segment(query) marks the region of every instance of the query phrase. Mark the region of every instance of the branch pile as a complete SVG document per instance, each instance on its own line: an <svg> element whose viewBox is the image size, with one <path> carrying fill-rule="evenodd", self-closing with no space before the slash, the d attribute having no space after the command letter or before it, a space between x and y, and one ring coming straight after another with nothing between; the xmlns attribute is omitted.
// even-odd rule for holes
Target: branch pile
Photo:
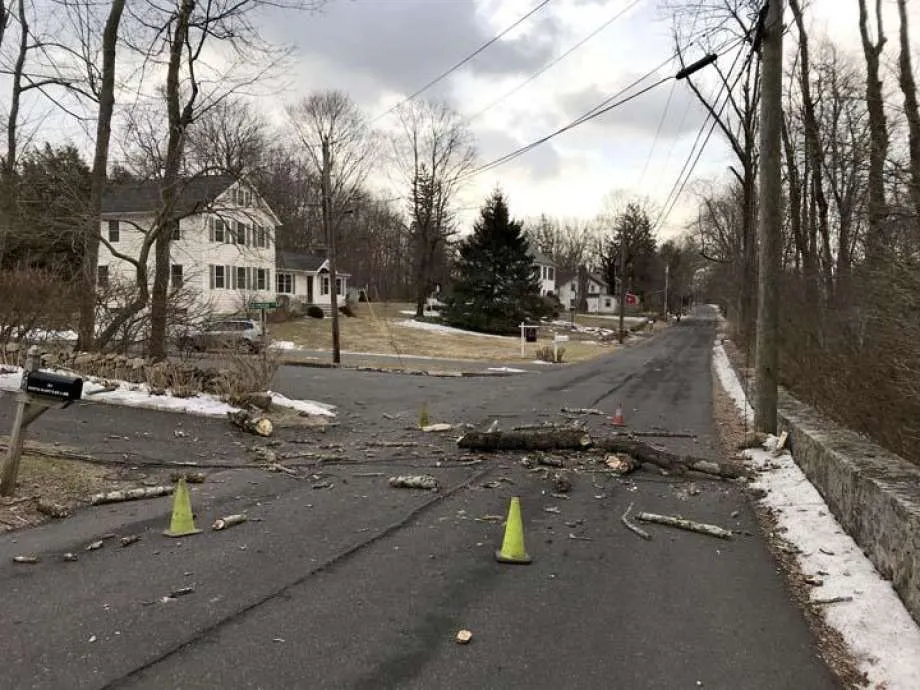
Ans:
<svg viewBox="0 0 920 690"><path fill-rule="evenodd" d="M749 472L741 463L723 462L673 453L636 439L617 437L593 439L583 430L560 429L534 432L510 431L470 432L458 439L458 446L464 449L489 452L502 451L583 451L594 450L633 457L638 464L650 463L675 474L682 474L693 471L726 478L736 478L748 476ZM628 466L625 471L631 471L634 467Z"/></svg>

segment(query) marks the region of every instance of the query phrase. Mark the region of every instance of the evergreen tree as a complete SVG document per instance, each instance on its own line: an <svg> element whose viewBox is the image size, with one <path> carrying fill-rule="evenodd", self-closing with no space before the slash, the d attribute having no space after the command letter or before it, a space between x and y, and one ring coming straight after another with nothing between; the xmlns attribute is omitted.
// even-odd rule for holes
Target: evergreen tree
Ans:
<svg viewBox="0 0 920 690"><path fill-rule="evenodd" d="M497 189L482 208L472 234L460 243L457 270L458 276L445 315L448 324L470 330L502 334L516 334L521 322L547 315L548 311L545 300L540 296L540 285L528 249L528 241L523 231L521 222L511 219L503 194Z"/></svg>

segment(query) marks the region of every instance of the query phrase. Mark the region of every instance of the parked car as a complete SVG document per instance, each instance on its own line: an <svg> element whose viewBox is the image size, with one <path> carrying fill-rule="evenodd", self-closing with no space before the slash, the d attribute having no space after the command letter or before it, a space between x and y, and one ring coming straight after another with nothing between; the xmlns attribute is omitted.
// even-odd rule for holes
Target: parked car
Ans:
<svg viewBox="0 0 920 690"><path fill-rule="evenodd" d="M200 329L187 331L178 337L178 345L180 349L204 351L214 349L237 349L255 353L261 350L263 343L261 326L258 322L248 319L227 319L208 324Z"/></svg>

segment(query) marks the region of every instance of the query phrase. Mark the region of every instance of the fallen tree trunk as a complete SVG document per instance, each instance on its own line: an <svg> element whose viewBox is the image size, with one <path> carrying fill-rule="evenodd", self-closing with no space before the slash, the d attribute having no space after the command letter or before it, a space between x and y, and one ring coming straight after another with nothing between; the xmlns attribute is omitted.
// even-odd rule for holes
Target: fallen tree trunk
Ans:
<svg viewBox="0 0 920 690"><path fill-rule="evenodd" d="M634 458L640 463L649 463L676 474L683 474L690 470L726 478L736 478L748 476L750 472L740 463L722 462L689 456L683 456L661 449L639 440L617 436L591 440L590 436L582 430L570 429L551 430L530 432L512 431L470 432L461 437L457 444L462 448L481 451L584 451L592 448L610 453L623 454Z"/></svg>
<svg viewBox="0 0 920 690"><path fill-rule="evenodd" d="M671 472L682 474L690 470L726 478L736 478L748 476L749 472L743 465L736 463L714 461L690 456L683 456L658 448L642 441L622 438L606 438L594 440L594 447L608 452L625 454L634 458L640 462L652 464Z"/></svg>
<svg viewBox="0 0 920 690"><path fill-rule="evenodd" d="M466 449L484 451L522 450L541 451L564 450L587 450L592 444L590 436L582 430L562 429L544 431L526 432L517 431L469 432L459 439L458 446Z"/></svg>

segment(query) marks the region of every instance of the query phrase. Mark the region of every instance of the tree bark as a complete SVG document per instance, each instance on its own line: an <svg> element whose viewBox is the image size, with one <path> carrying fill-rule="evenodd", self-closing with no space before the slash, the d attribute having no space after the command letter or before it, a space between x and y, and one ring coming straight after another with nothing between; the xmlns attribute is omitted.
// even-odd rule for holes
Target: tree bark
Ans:
<svg viewBox="0 0 920 690"><path fill-rule="evenodd" d="M120 23L126 0L113 0L103 33L101 79L94 158L90 184L90 196L84 233L84 253L82 261L82 293L80 297L78 348L85 351L93 349L95 336L96 278L101 227L101 205L107 179L107 168L112 118L114 107L114 85L116 58L116 47Z"/></svg>
<svg viewBox="0 0 920 690"><path fill-rule="evenodd" d="M871 270L882 266L891 247L884 182L884 167L888 151L889 141L880 74L880 55L886 40L883 30L881 0L876 0L875 12L878 31L876 41L872 41L869 34L866 0L859 0L859 28L866 65L866 98L870 127L870 145L868 183L868 213L869 229L867 241L867 259Z"/></svg>
<svg viewBox="0 0 920 690"><path fill-rule="evenodd" d="M908 126L911 179L910 186L912 202L916 216L914 225L917 230L917 239L920 240L920 111L917 98L916 87L912 65L906 5L906 0L897 0L900 22L899 36L900 40L899 71L899 83L904 99L904 107Z"/></svg>
<svg viewBox="0 0 920 690"><path fill-rule="evenodd" d="M459 439L458 446L465 449L487 451L520 450L545 451L560 450L586 450L591 446L592 440L588 434L580 430L554 430L552 431L526 432L507 431L485 432L469 432Z"/></svg>
<svg viewBox="0 0 920 690"><path fill-rule="evenodd" d="M161 207L151 232L155 233L154 248L154 279L151 293L150 334L150 356L157 361L167 357L167 322L168 292L170 272L170 251L173 234L180 222L176 214L180 182L179 173L184 150L186 129L191 120L197 89L193 74L188 98L183 107L180 103L180 72L195 0L181 0L175 19L175 29L171 40L165 92L169 130L163 178L161 189Z"/></svg>
<svg viewBox="0 0 920 690"><path fill-rule="evenodd" d="M777 425L778 363L778 286L780 258L782 243L783 212L781 156L782 99L783 0L770 0L763 29L761 64L761 113L759 234L758 315L755 366L756 371L757 401L755 408L755 426L760 431L775 433Z"/></svg>

